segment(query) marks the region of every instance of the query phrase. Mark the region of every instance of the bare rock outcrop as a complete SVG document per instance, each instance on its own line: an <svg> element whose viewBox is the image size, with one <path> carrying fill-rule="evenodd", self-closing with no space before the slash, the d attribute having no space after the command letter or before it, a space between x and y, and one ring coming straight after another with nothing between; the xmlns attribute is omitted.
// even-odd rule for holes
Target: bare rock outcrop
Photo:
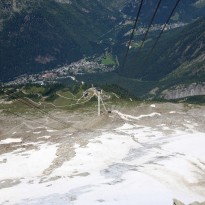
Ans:
<svg viewBox="0 0 205 205"><path fill-rule="evenodd" d="M176 199L173 200L173 205L186 205L184 203ZM205 205L205 202L199 203L201 202L194 202L188 205Z"/></svg>
<svg viewBox="0 0 205 205"><path fill-rule="evenodd" d="M161 93L161 97L162 97L169 100L170 99L176 99L188 97L190 96L194 96L205 95L205 83L193 83L189 85L178 85L165 90Z"/></svg>
<svg viewBox="0 0 205 205"><path fill-rule="evenodd" d="M173 200L173 205L186 205L180 201L176 199Z"/></svg>

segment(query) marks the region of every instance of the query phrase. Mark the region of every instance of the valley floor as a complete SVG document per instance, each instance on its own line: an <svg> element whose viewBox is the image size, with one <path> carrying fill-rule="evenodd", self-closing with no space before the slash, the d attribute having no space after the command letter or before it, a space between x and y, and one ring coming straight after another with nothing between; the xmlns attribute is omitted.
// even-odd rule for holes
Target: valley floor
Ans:
<svg viewBox="0 0 205 205"><path fill-rule="evenodd" d="M201 202L205 201L205 107L181 104L161 103L154 104L143 104L134 106L113 108L111 115L104 114L100 117L96 117L97 112L89 110L82 113L77 111L73 112L59 111L52 114L69 124L67 128L63 128L55 122L46 117L36 118L31 121L18 117L9 116L1 113L0 124L0 204L5 205L49 205L53 204L92 205L100 204L111 205L148 205L152 204L165 205L172 204L175 198L188 205L196 201Z"/></svg>

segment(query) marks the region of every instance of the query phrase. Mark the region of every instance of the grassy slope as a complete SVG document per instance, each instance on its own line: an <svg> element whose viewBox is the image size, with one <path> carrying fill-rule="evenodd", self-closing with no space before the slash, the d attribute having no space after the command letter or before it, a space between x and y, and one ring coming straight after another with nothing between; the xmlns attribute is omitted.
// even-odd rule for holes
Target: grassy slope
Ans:
<svg viewBox="0 0 205 205"><path fill-rule="evenodd" d="M0 101L3 100L11 103L0 103L0 110L3 110L3 113L18 115L24 114L25 115L39 115L43 114L39 111L39 108L43 111L48 112L52 109L59 110L73 111L77 109L84 110L93 108L97 110L97 98L93 97L93 92L91 91L88 92L88 96L82 98L83 92L90 87L76 85L75 90L71 87L60 86L56 85L47 86L43 86L27 85L28 86L18 87L18 89L13 87L5 88L1 88L0 90L4 90L6 93L10 92L10 98L6 97L4 94L0 95ZM110 95L112 97L103 101L107 107L113 102L118 104L119 102L114 94L110 92L102 92L106 95ZM34 105L38 108L32 108L23 103L17 99L21 99ZM39 97L38 100L34 95L34 93L38 93ZM123 97L121 102L127 102ZM119 95L119 96L121 100L121 95Z"/></svg>

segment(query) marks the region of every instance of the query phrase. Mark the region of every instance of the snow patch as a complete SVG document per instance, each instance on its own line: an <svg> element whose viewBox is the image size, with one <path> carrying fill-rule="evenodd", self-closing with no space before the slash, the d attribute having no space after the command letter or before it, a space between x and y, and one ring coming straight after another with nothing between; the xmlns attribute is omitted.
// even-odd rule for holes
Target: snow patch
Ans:
<svg viewBox="0 0 205 205"><path fill-rule="evenodd" d="M172 114L176 114L178 112L174 111L171 111L168 113Z"/></svg>
<svg viewBox="0 0 205 205"><path fill-rule="evenodd" d="M42 132L40 131L36 132L33 132L33 134L40 134Z"/></svg>
<svg viewBox="0 0 205 205"><path fill-rule="evenodd" d="M6 163L0 164L0 168L1 172L0 176L0 180L11 179L19 178L32 177L41 175L44 170L49 167L51 163L55 157L55 154L57 149L56 145L49 146L45 144L41 146L39 146L39 150L32 150L24 152L19 155L13 153L9 153L1 155L0 157L0 161L4 159L8 159Z"/></svg>
<svg viewBox="0 0 205 205"><path fill-rule="evenodd" d="M125 130L134 128L136 126L130 125L132 124L125 123L124 125L120 127L115 129L115 130L119 131L120 130Z"/></svg>
<svg viewBox="0 0 205 205"><path fill-rule="evenodd" d="M22 139L20 138L8 138L4 140L2 140L1 139L0 144L7 144L14 143L18 143L22 142Z"/></svg>
<svg viewBox="0 0 205 205"><path fill-rule="evenodd" d="M137 120L147 117L161 116L161 114L160 113L156 113L156 112L146 115L141 115L137 117L136 116L124 114L116 110L113 110L113 114L114 113L118 114L121 118L128 121Z"/></svg>
<svg viewBox="0 0 205 205"><path fill-rule="evenodd" d="M49 135L44 135L46 136L39 137L39 139L43 138L48 139L52 137Z"/></svg>
<svg viewBox="0 0 205 205"><path fill-rule="evenodd" d="M46 131L52 133L58 131L56 130L48 130Z"/></svg>

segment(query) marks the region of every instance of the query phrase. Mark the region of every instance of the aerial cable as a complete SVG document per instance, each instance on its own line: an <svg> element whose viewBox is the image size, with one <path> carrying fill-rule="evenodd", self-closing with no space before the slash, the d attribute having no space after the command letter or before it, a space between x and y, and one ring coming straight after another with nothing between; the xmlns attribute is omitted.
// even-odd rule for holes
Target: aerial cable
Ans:
<svg viewBox="0 0 205 205"><path fill-rule="evenodd" d="M132 31L132 33L131 33L129 41L126 52L123 62L122 66L122 70L124 69L126 62L127 58L130 48L132 40L134 36L135 29L136 29L139 18L141 11L143 3L144 0L141 0L139 8L137 14L134 25Z"/></svg>
<svg viewBox="0 0 205 205"><path fill-rule="evenodd" d="M50 118L60 123L60 124L64 124L62 125L66 126L66 123L57 118L49 113L43 110L39 107L35 105L27 100L23 99L20 99L20 103L21 102L26 105L30 107L38 110L43 114L45 114Z"/></svg>
<svg viewBox="0 0 205 205"><path fill-rule="evenodd" d="M2 104L3 109L7 112L11 114L16 116L17 117L22 118L27 120L32 121L31 119L25 117L13 112L9 110L3 105Z"/></svg>
<svg viewBox="0 0 205 205"><path fill-rule="evenodd" d="M54 116L43 110L39 107L28 101L24 99L16 99L19 101L23 104L27 105L27 106L38 110L43 114L45 114L50 118L60 123L61 125L62 123L65 127L66 125L67 124Z"/></svg>
<svg viewBox="0 0 205 205"><path fill-rule="evenodd" d="M167 19L166 23L164 24L162 29L157 38L155 41L155 42L150 51L146 57L145 59L147 59L151 54L155 48L164 31L172 16L181 0L177 0L176 3L169 16Z"/></svg>
<svg viewBox="0 0 205 205"><path fill-rule="evenodd" d="M20 98L22 99L16 99L18 100L24 104L32 108L37 109L42 113L48 115L50 118L59 122L61 122L61 121L47 112L43 110L39 107L35 105L27 100Z"/></svg>
<svg viewBox="0 0 205 205"><path fill-rule="evenodd" d="M27 106L32 108L37 109L43 114L45 114L50 118L60 123L60 124L64 124L62 125L67 126L67 124L54 116L47 112L43 110L37 106L27 100L23 99L17 94L13 92L12 94L5 93L9 96L16 95L14 96L18 97L17 100L23 104L27 105Z"/></svg>
<svg viewBox="0 0 205 205"><path fill-rule="evenodd" d="M37 124L42 125L42 123L41 122L33 121L37 119L31 119L19 114L13 112L9 110L4 106L2 105L4 110L6 111L4 112L10 113L10 114L23 119L30 121ZM52 127L48 125L47 124L48 127L52 128L54 127Z"/></svg>
<svg viewBox="0 0 205 205"><path fill-rule="evenodd" d="M148 34L152 24L153 24L153 22L156 16L158 10L162 1L163 0L159 0L156 7L153 15L150 22L148 27L144 36L141 44L139 49L140 51L143 46Z"/></svg>

